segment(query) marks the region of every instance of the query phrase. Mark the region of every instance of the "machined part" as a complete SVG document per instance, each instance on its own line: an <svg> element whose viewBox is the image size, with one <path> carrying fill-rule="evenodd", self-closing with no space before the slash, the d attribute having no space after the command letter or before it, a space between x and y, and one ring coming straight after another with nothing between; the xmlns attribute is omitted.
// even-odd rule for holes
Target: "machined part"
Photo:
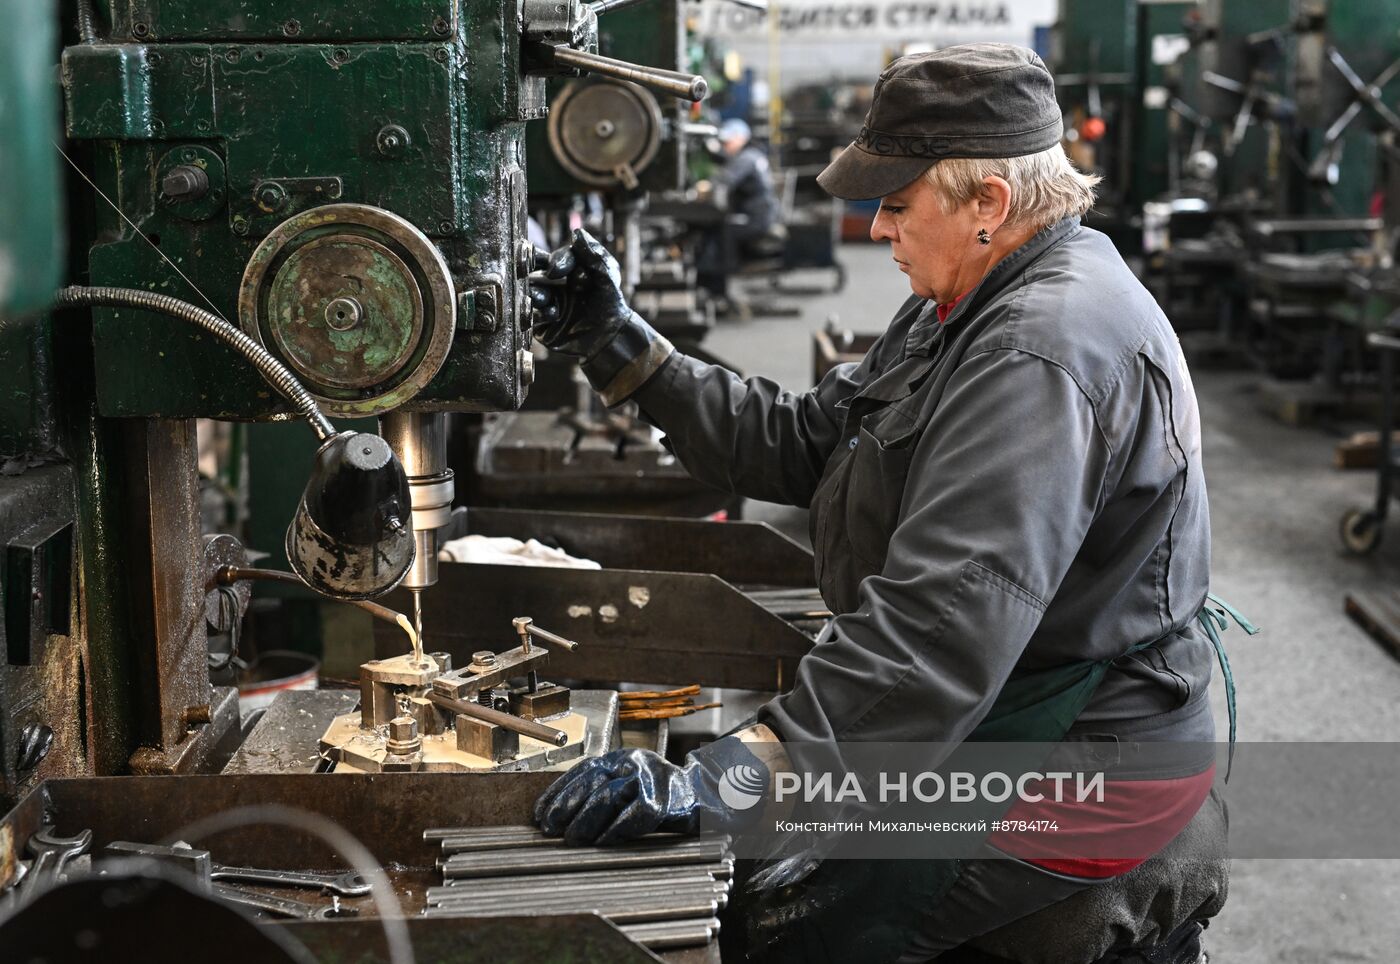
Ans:
<svg viewBox="0 0 1400 964"><path fill-rule="evenodd" d="M465 753L487 758L496 763L512 760L519 754L520 734L496 722L490 722L459 714L455 718L454 727L458 749Z"/></svg>
<svg viewBox="0 0 1400 964"><path fill-rule="evenodd" d="M585 872L576 874L532 875L492 878L450 879L441 886L429 888L426 897L429 902L448 899L458 893L501 893L528 890L539 892L557 887L570 886L583 887L646 884L654 884L661 880L668 884L707 884L726 894L732 889L732 883L728 877L720 875L714 870L728 865L684 865L678 868L648 868Z"/></svg>
<svg viewBox="0 0 1400 964"><path fill-rule="evenodd" d="M712 918L707 920L668 921L664 922L627 925L620 928L627 937L636 943L655 950L689 947L707 944L718 936L720 928L720 920Z"/></svg>
<svg viewBox="0 0 1400 964"><path fill-rule="evenodd" d="M611 847L571 847L554 850L529 848L453 855L441 861L445 877L486 877L554 873L570 870L592 870L690 864L709 864L724 860L728 854L728 840L702 841L683 844L639 844Z"/></svg>
<svg viewBox="0 0 1400 964"><path fill-rule="evenodd" d="M603 882L585 885L575 882L568 884L568 894L610 900L641 900L662 895L673 898L682 895L715 901L722 909L728 902L729 884L708 879L688 878L677 880L659 874L650 879ZM523 885L515 888L485 890L464 886L429 888L427 902L432 905L465 907L497 905L513 901L531 901L545 892L540 887Z"/></svg>
<svg viewBox="0 0 1400 964"><path fill-rule="evenodd" d="M548 143L557 161L571 175L586 184L611 188L625 185L621 170L639 174L651 164L660 146L663 123L661 112L654 96L635 83L605 79L573 81L566 85L552 103L547 126Z"/></svg>
<svg viewBox="0 0 1400 964"><path fill-rule="evenodd" d="M584 894L572 899L557 897L550 902L548 913L556 914L577 913L598 913L615 922L644 922L713 917L720 908L719 901L698 895L679 895L661 894L645 900L636 895L626 894L614 897L596 896ZM425 909L424 916L453 916L465 913L474 916L516 916L520 914L522 901L516 897L503 902L462 906L438 906Z"/></svg>
<svg viewBox="0 0 1400 964"><path fill-rule="evenodd" d="M421 752L422 743L416 719L411 716L400 716L390 720L386 749L391 756L407 756Z"/></svg>
<svg viewBox="0 0 1400 964"><path fill-rule="evenodd" d="M547 683L537 684L533 688L529 686L512 690L510 694L511 711L523 719L540 721L550 719L569 711L570 707L570 690L565 687Z"/></svg>
<svg viewBox="0 0 1400 964"><path fill-rule="evenodd" d="M496 886L510 887L529 882L545 887L572 882L582 884L615 880L654 879L659 870L653 867L624 867L601 870L500 876L492 878L449 878L444 881L444 887L489 888ZM668 879L703 877L718 881L726 881L733 877L734 858L728 857L712 863L687 864L667 870Z"/></svg>
<svg viewBox="0 0 1400 964"><path fill-rule="evenodd" d="M381 208L360 204L329 204L307 210L284 221L258 245L245 270L239 294L239 317L243 330L282 357L333 414L347 416L375 415L394 409L413 398L440 370L450 350L455 326L455 291L445 260L431 240L409 221Z"/></svg>
<svg viewBox="0 0 1400 964"><path fill-rule="evenodd" d="M135 289L104 287L70 287L59 290L55 300L58 305L99 307L132 308L153 311L191 322L224 341L244 355L273 387L282 394L300 411L320 440L324 441L334 437L336 431L319 407L316 400L286 366L254 339L217 315L191 304L166 295Z"/></svg>
<svg viewBox="0 0 1400 964"><path fill-rule="evenodd" d="M507 850L517 847L549 846L554 847L569 846L562 837L546 835L543 831L532 827L513 828L442 828L424 833L425 842L439 841L443 855L491 850ZM699 838L675 834L649 834L643 841L647 846L684 845L699 842L729 842L729 837L722 835L707 835Z"/></svg>
<svg viewBox="0 0 1400 964"><path fill-rule="evenodd" d="M400 715L400 699L406 700L411 715L419 719L422 710L415 704L421 693L442 670L436 660L429 660L427 665L419 664L411 653L388 659L370 661L361 665L360 678L361 699L360 703L361 725L367 729L385 725ZM419 734L433 732L432 728L423 725L419 722Z"/></svg>

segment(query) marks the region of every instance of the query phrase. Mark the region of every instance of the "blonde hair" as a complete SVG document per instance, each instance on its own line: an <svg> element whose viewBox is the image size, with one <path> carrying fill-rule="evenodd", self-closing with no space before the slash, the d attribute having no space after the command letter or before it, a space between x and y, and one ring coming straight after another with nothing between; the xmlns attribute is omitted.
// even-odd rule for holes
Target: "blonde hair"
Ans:
<svg viewBox="0 0 1400 964"><path fill-rule="evenodd" d="M1101 180L1100 176L1083 174L1074 167L1060 144L1046 150L1035 154L1003 159L949 158L938 161L925 172L924 179L937 190L942 207L947 213L978 196L984 178L995 175L1004 178L1012 188L1007 224L1040 228L1070 216L1082 216L1094 205L1095 187Z"/></svg>

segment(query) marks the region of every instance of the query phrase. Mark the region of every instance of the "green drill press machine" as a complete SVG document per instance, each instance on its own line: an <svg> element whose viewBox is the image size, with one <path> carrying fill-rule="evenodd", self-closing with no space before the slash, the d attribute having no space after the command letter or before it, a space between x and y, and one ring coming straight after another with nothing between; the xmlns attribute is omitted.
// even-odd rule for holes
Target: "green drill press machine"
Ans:
<svg viewBox="0 0 1400 964"><path fill-rule="evenodd" d="M236 694L209 685L206 611L214 602L198 516L194 419L283 420L297 415L285 385L299 383L319 410L336 417L376 416L406 474L411 505L401 507L417 550L402 585L417 591L436 580L436 533L445 522L454 489L443 451L442 412L512 410L524 400L531 378L525 280L535 261L526 237L525 126L545 118L547 77L595 72L695 99L705 94L701 78L618 62L597 54L597 12L579 1L407 0L340 11L306 0L276 3L86 0L63 11L27 4L16 30L6 32L0 113L6 206L0 276L0 353L7 375L0 415L0 544L4 551L3 794L11 801L44 776L176 772L205 769L238 734ZM82 285L53 307L56 281ZM278 388L263 378L275 363L286 375ZM56 247L65 235L70 255L61 265Z"/></svg>
<svg viewBox="0 0 1400 964"><path fill-rule="evenodd" d="M208 634L237 622L248 605L247 554L235 540L200 528L196 419L310 422L311 477L284 544L296 576L329 595L395 615L367 599L402 586L415 598L437 579L436 542L450 517L454 483L445 459L445 414L519 408L532 381L526 278L539 262L526 237L526 122L544 123L547 78L592 73L698 100L704 79L608 59L596 53L599 15L635 0L396 0L341 8L308 0L80 0L23 4L0 35L0 930L7 950L125 942L121 928L143 926L154 950L193 946L208 960L346 960L374 956L382 926L375 920L321 921L333 912L383 917L390 960L655 960L642 946L712 943L718 924L625 934L591 913L526 920L503 943L501 919L422 916L425 890L442 876L426 827L492 827L528 823L531 805L555 774L534 770L609 747L589 735L608 712L616 739L617 694L607 694L603 712L536 677L551 647L576 646L521 618L453 670L445 653L403 652L365 676L339 761L346 769L414 772L294 775L219 771L244 736L235 690L211 685ZM263 947L238 956L248 919L205 899L179 910L149 900L169 878L151 871L103 918L87 886L109 897L124 885L115 876L82 876L55 887L38 854L55 833L100 857L118 841L209 840L218 858L247 868L370 868L368 902L349 909L245 893L315 919L295 934L259 927ZM339 827L369 843L381 870L305 828ZM377 433L339 431L328 418L378 419ZM229 834L191 821L283 822ZM47 927L67 899L83 928ZM448 769L509 771L432 773L446 753Z"/></svg>

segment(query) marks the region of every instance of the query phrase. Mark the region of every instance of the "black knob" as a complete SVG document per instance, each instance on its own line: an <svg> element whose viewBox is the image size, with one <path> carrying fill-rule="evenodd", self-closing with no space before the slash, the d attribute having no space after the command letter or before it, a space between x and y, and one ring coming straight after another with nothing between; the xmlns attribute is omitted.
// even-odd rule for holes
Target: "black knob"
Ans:
<svg viewBox="0 0 1400 964"><path fill-rule="evenodd" d="M195 200L205 195L209 189L209 180L206 172L201 168L194 165L180 164L171 169L162 180L161 189L166 198L172 200Z"/></svg>

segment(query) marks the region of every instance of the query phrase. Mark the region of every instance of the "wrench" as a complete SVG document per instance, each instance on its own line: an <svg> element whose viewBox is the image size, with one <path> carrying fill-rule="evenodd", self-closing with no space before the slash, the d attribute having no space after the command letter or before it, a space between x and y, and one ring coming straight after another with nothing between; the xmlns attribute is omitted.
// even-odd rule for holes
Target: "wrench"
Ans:
<svg viewBox="0 0 1400 964"><path fill-rule="evenodd" d="M346 872L337 874L241 867L211 864L210 879L293 887L313 887L327 893L350 897L362 896L371 892L370 884L357 872Z"/></svg>
<svg viewBox="0 0 1400 964"><path fill-rule="evenodd" d="M357 911L353 908L339 906L338 898L328 905L316 905L297 900L258 893L223 884L215 884L212 891L215 895L230 902L251 908L297 919L318 920L357 915Z"/></svg>
<svg viewBox="0 0 1400 964"><path fill-rule="evenodd" d="M371 887L360 874L352 872L328 873L229 866L212 863L208 851L181 845L170 847L121 841L107 845L107 853L119 856L134 856L173 861L184 865L202 881L222 880L290 887L310 887L341 896L355 897L370 894Z"/></svg>
<svg viewBox="0 0 1400 964"><path fill-rule="evenodd" d="M55 834L53 825L46 825L30 837L27 848L34 858L28 872L18 885L18 903L24 903L60 879L63 869L70 859L87 851L92 837L91 830L85 829L74 837L60 837Z"/></svg>

